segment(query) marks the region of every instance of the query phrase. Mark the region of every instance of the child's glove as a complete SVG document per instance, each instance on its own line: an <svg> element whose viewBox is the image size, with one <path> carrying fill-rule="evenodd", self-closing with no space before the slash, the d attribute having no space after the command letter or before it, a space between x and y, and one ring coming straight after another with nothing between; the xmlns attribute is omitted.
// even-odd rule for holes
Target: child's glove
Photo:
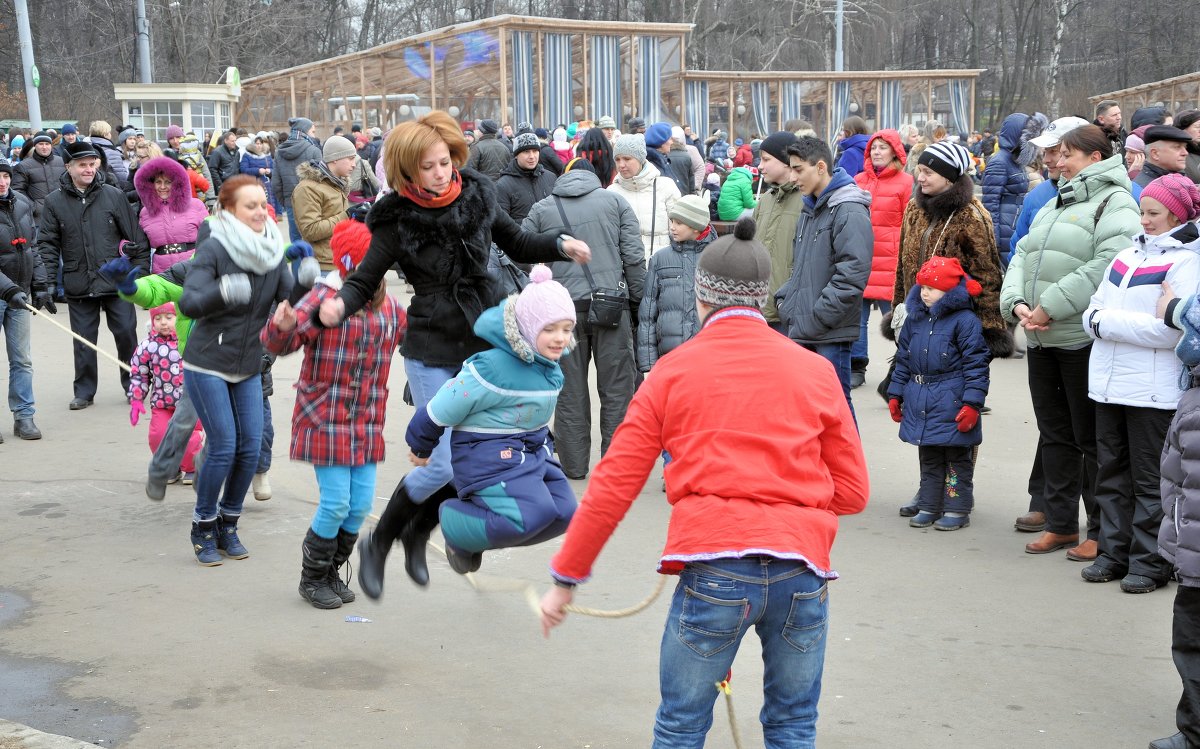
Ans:
<svg viewBox="0 0 1200 749"><path fill-rule="evenodd" d="M299 240L290 245L285 251L285 256L288 261L294 261L303 258L313 257L314 252L312 246L307 241Z"/></svg>
<svg viewBox="0 0 1200 749"><path fill-rule="evenodd" d="M227 305L241 305L249 302L252 290L249 278L246 273L236 273L221 276L219 283L220 294Z"/></svg>
<svg viewBox="0 0 1200 749"><path fill-rule="evenodd" d="M973 406L969 405L964 405L955 417L958 431L965 433L972 430L978 422L979 416L979 410Z"/></svg>
<svg viewBox="0 0 1200 749"><path fill-rule="evenodd" d="M896 398L891 398L888 402L888 406L891 417L894 422L899 423L901 422L903 417L902 412L902 403L900 399Z"/></svg>
<svg viewBox="0 0 1200 749"><path fill-rule="evenodd" d="M131 400L130 419L131 426L137 426L141 416L145 414L145 407L143 403L140 399Z"/></svg>

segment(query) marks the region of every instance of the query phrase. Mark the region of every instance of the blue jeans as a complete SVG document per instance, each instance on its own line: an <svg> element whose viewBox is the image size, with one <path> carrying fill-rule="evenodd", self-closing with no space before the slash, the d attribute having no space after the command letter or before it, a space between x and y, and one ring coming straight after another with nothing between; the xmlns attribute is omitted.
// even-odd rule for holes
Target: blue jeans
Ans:
<svg viewBox="0 0 1200 749"><path fill-rule="evenodd" d="M800 344L805 348L825 358L832 363L842 388L844 396L853 416L854 410L851 398L850 380L851 364L851 344L846 342L838 343L810 344Z"/></svg>
<svg viewBox="0 0 1200 749"><path fill-rule="evenodd" d="M256 470L257 474L267 473L271 467L274 432L272 410L269 398L264 395L262 401L263 418L262 435Z"/></svg>
<svg viewBox="0 0 1200 749"><path fill-rule="evenodd" d="M4 332L9 374L8 393L8 405L15 419L25 419L34 417L33 373L30 342L31 338L30 312L25 309L10 307L4 302L0 300L0 328Z"/></svg>
<svg viewBox="0 0 1200 749"><path fill-rule="evenodd" d="M373 505L376 483L376 463L359 466L314 466L320 494L318 508L311 524L312 530L319 536L327 539L337 537L339 530L357 534Z"/></svg>
<svg viewBox="0 0 1200 749"><path fill-rule="evenodd" d="M301 241L302 237L295 220L294 209L290 208L287 211L287 220L290 240L293 242Z"/></svg>
<svg viewBox="0 0 1200 749"><path fill-rule="evenodd" d="M184 370L185 387L206 433L206 455L195 484L197 499L194 514L195 522L214 521L219 514L230 519L240 516L244 499L253 479L261 447L263 418L261 379L256 374L234 384L210 374Z"/></svg>
<svg viewBox="0 0 1200 749"><path fill-rule="evenodd" d="M721 559L689 564L681 574L669 612L660 650L660 703L654 729L653 749L700 749L712 724L714 703L719 693L715 685L726 678L744 636L753 625L760 639L764 664L763 705L760 715L766 749L813 749L826 641L828 608L826 582L800 562L758 556L742 559Z"/></svg>
<svg viewBox="0 0 1200 749"><path fill-rule="evenodd" d="M451 462L451 430L446 430L434 449L426 466L414 468L404 479L405 490L414 502L421 503L438 489L453 480L453 470ZM454 370L428 366L420 361L405 359L404 366L415 408L422 409L444 384L458 373Z"/></svg>
<svg viewBox="0 0 1200 749"><path fill-rule="evenodd" d="M864 364L869 359L868 350L868 325L872 309L877 309L884 315L891 311L891 303L880 300L863 299L860 316L860 338L852 344L850 353L852 362L860 359Z"/></svg>

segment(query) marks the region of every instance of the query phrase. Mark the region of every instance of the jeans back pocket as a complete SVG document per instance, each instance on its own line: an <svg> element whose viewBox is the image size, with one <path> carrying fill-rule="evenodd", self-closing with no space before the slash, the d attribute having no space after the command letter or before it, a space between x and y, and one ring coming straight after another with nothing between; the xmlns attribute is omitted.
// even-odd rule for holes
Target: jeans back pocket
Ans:
<svg viewBox="0 0 1200 749"><path fill-rule="evenodd" d="M679 623L678 636L681 642L703 657L712 656L737 642L749 608L748 598L722 599L702 593L685 586Z"/></svg>
<svg viewBox="0 0 1200 749"><path fill-rule="evenodd" d="M821 643L825 635L828 614L827 595L827 584L822 584L818 589L810 592L800 592L793 594L791 608L782 633L783 638L800 652L808 652Z"/></svg>

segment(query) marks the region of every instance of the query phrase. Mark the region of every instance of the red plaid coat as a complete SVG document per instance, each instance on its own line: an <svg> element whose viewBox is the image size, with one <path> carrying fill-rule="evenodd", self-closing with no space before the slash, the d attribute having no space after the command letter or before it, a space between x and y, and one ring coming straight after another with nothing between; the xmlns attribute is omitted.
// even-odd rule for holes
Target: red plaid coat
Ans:
<svg viewBox="0 0 1200 749"><path fill-rule="evenodd" d="M269 352L282 355L305 347L305 355L297 384L290 452L290 458L323 466L359 466L383 461L385 449L383 435L388 394L387 384L393 357L406 329L406 312L391 296L378 311L367 307L347 319L338 328L325 328L312 324L322 300L334 297L337 291L319 283L296 304L297 325L290 333L279 330L272 318L260 333L261 342Z"/></svg>

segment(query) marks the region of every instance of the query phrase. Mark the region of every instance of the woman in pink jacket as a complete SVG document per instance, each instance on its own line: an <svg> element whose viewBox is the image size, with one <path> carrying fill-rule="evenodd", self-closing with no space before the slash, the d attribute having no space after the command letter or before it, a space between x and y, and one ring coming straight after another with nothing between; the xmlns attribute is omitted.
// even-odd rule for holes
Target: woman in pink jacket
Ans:
<svg viewBox="0 0 1200 749"><path fill-rule="evenodd" d="M855 178L856 185L872 194L870 212L874 241L871 271L863 296L859 340L851 346L851 387L864 385L868 359L867 327L872 308L878 308L883 315L890 311L899 250L901 226L906 207L913 191L913 177L905 171L906 155L898 130L884 129L873 134L867 143L863 170Z"/></svg>
<svg viewBox="0 0 1200 749"><path fill-rule="evenodd" d="M134 177L135 188L142 203L139 222L152 247L152 273L159 273L175 263L190 258L194 252L199 226L209 215L205 204L193 196L189 178L183 166L173 159L165 156L152 159L138 169Z"/></svg>

